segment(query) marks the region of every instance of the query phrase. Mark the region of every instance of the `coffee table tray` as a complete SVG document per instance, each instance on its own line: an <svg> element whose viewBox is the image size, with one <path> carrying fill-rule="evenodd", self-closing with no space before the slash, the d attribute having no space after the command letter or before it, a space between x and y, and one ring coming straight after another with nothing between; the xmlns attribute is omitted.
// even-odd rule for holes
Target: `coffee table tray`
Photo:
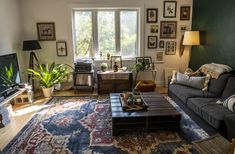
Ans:
<svg viewBox="0 0 235 154"><path fill-rule="evenodd" d="M132 100L132 101L128 103L128 102L124 97L123 93L121 93L120 96L119 96L122 108L122 110L127 112L130 111L138 111L147 110L148 106L146 102L142 99L141 95L131 94L133 93L129 94L133 96L132 97L136 100L138 100L138 102Z"/></svg>

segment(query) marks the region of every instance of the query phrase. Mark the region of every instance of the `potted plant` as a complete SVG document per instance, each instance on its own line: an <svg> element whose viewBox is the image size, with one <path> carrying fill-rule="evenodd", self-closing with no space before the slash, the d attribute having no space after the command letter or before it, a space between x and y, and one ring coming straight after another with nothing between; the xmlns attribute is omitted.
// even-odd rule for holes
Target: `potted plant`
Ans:
<svg viewBox="0 0 235 154"><path fill-rule="evenodd" d="M65 78L67 74L66 67L64 67L64 64L56 65L54 62L50 65L46 64L39 65L41 64L36 65L38 70L39 71L36 71L32 69L28 69L28 73L32 75L34 80L38 80L42 89L43 93L45 97L51 97L53 94L54 89L54 85L58 84L59 83Z"/></svg>
<svg viewBox="0 0 235 154"><path fill-rule="evenodd" d="M107 63L103 62L101 64L101 68L102 72L105 72L108 66Z"/></svg>

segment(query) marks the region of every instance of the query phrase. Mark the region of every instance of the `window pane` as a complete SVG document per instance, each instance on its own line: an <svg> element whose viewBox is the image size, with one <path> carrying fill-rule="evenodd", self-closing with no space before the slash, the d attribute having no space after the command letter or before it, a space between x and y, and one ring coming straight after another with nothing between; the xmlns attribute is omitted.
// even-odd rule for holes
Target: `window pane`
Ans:
<svg viewBox="0 0 235 154"><path fill-rule="evenodd" d="M99 53L100 51L104 54L102 55L106 55L108 51L111 55L115 54L115 12L113 11L98 11L98 43Z"/></svg>
<svg viewBox="0 0 235 154"><path fill-rule="evenodd" d="M75 59L83 57L88 57L91 55L93 47L92 27L92 12L90 11L76 11L75 14L75 32L76 46L75 55Z"/></svg>
<svg viewBox="0 0 235 154"><path fill-rule="evenodd" d="M121 11L120 14L120 24L121 30L120 28L121 34L121 52L123 57L132 57L137 56L137 11Z"/></svg>

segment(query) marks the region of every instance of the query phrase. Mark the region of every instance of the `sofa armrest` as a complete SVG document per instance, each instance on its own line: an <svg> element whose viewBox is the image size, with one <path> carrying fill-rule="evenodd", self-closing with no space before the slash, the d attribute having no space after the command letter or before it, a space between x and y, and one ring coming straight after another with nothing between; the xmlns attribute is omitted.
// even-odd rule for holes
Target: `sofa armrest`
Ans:
<svg viewBox="0 0 235 154"><path fill-rule="evenodd" d="M235 138L235 130L234 132L235 128L235 114L233 114L225 116L224 122L227 130L227 137L231 140L233 138Z"/></svg>

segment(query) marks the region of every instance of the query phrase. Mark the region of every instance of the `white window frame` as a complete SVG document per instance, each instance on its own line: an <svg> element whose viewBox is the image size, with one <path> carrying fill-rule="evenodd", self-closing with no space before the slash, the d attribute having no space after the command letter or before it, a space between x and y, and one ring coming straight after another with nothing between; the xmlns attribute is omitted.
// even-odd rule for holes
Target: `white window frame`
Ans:
<svg viewBox="0 0 235 154"><path fill-rule="evenodd" d="M135 54L137 55L135 56L142 56L141 52L140 52L143 48L143 44L140 42L145 42L141 39L140 39L143 34L143 29L139 27L143 27L143 24L141 24L141 20L140 20L143 15L143 12L140 7L101 7L93 8L87 7L83 7L81 8L73 8L72 11L72 33L73 43L73 47L72 47L74 52L72 53L75 53L76 49L76 33L74 33L75 29L73 28L75 27L74 16L76 11L92 11L92 16L93 44L93 51L92 55L94 55L97 50L98 52L98 11L108 10L113 11L115 11L115 45L116 51L120 52L121 46L121 38L120 40L121 34L120 35L121 32L120 17L120 12L123 11L136 11L137 13L137 39L136 48L137 50ZM122 58L125 60L133 60L136 58L134 57L130 57L126 58ZM75 57L74 55L74 60L76 60ZM84 58L86 57L82 57L80 58ZM100 59L95 59L98 60Z"/></svg>

